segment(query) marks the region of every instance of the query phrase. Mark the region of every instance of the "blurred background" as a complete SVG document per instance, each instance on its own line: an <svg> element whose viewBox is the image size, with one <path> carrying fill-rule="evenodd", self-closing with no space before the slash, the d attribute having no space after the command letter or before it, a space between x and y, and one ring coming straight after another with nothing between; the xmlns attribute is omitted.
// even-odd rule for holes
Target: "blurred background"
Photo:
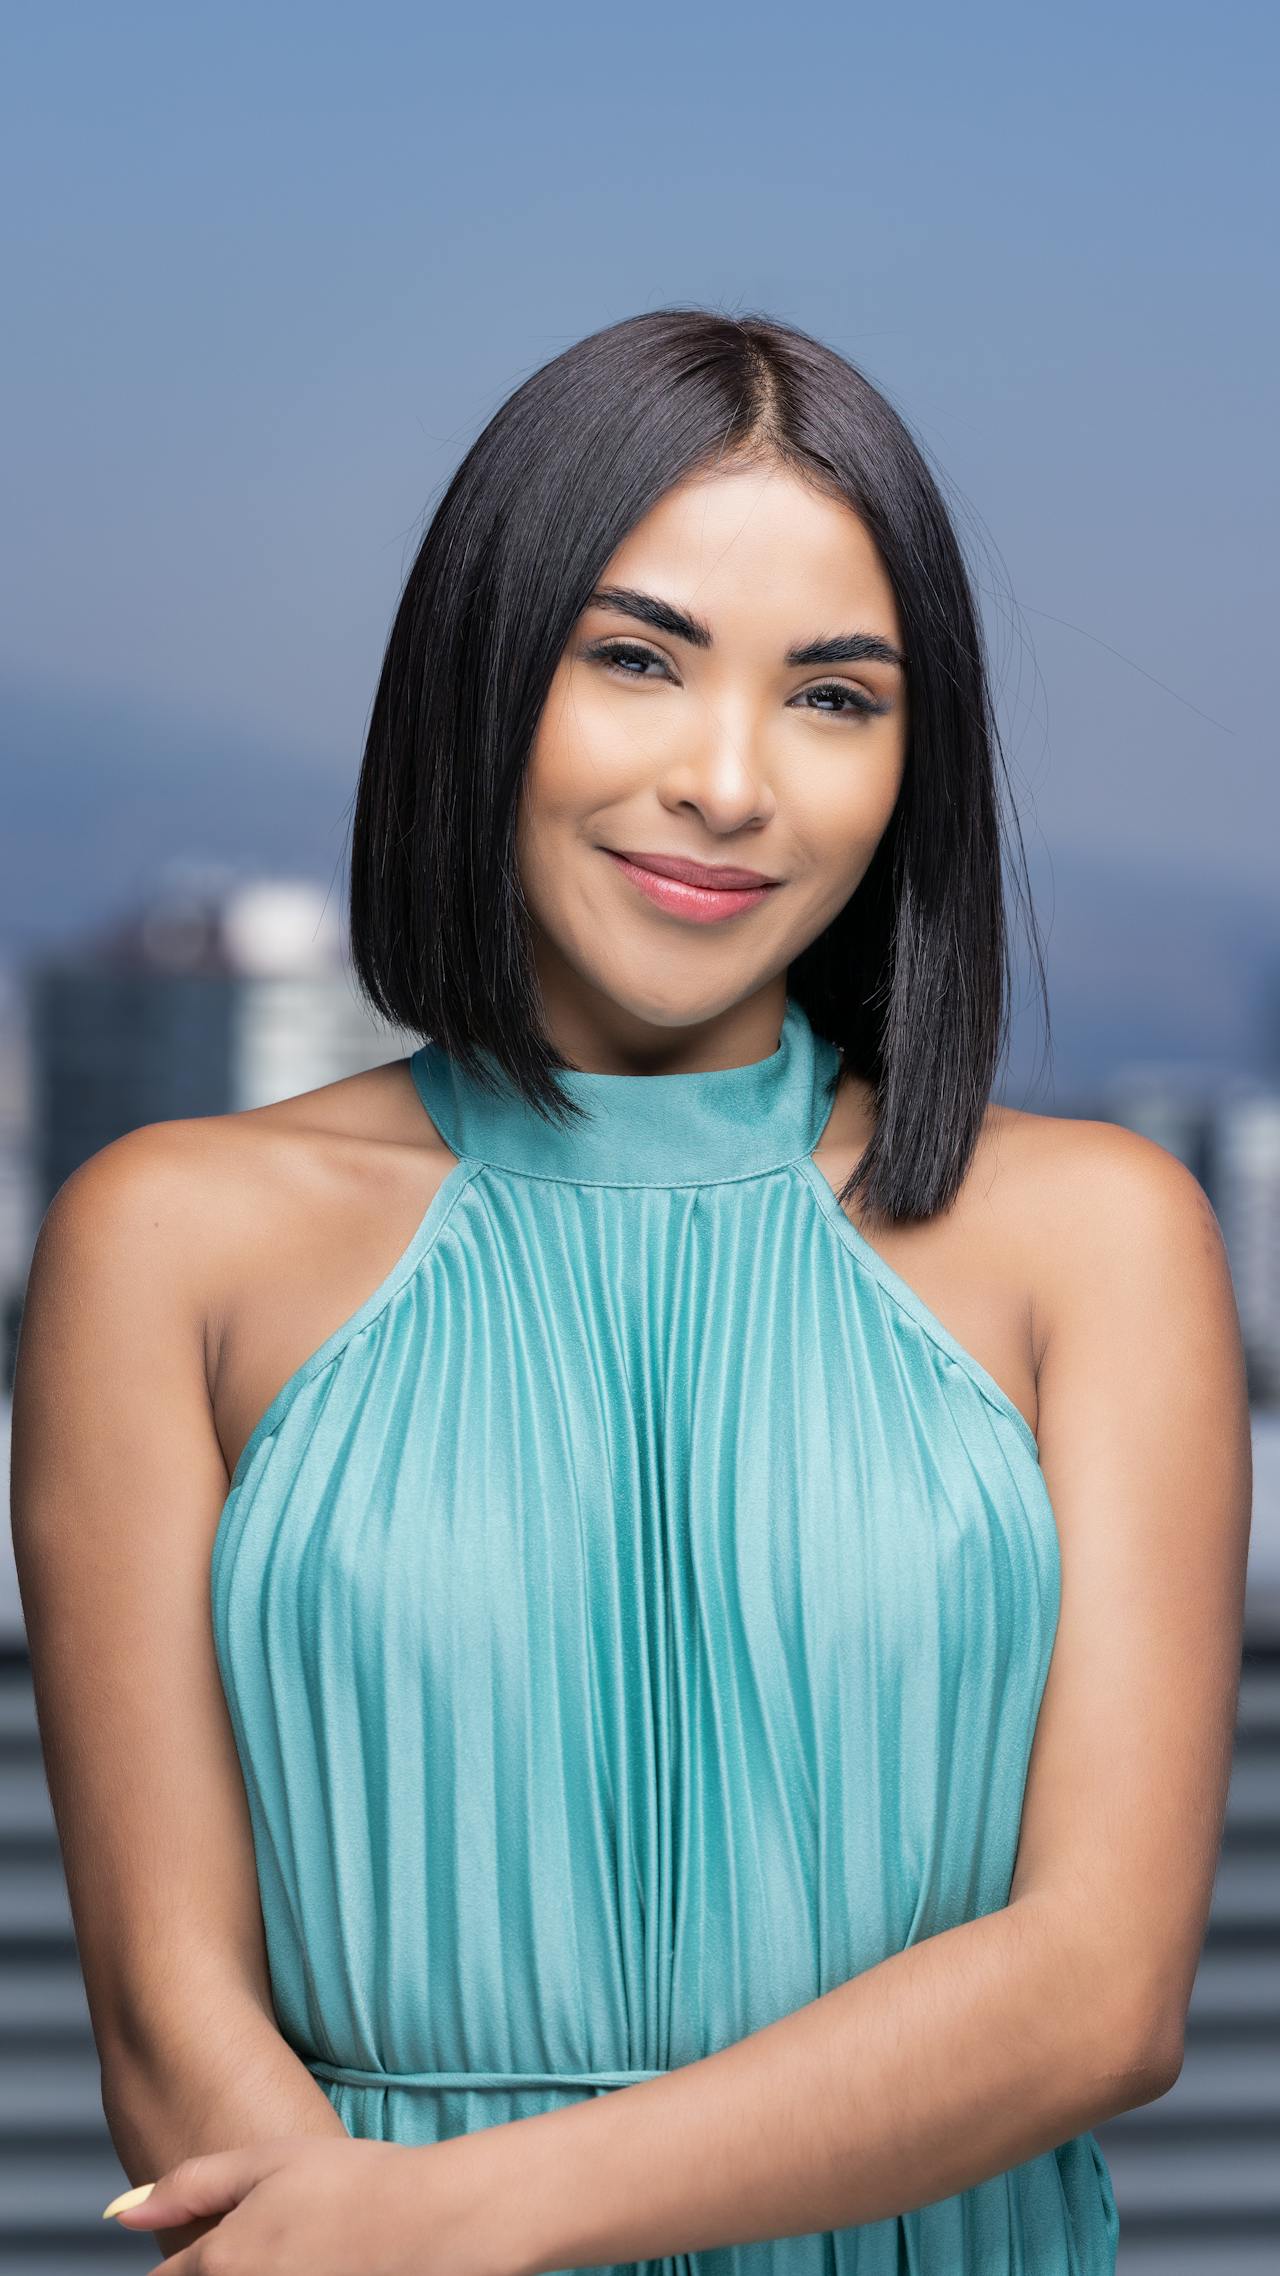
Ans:
<svg viewBox="0 0 1280 2276"><path fill-rule="evenodd" d="M857 362L907 418L950 499L982 596L1010 777L1048 956L1053 1049L1046 1055L1026 958L1005 1102L1129 1124L1182 1158L1208 1191L1227 1240L1250 1367L1256 1482L1246 1645L1229 1821L1182 2076L1166 2097L1100 2130L1122 2214L1122 2276L1274 2269L1280 2230L1280 787L1268 656L1276 601L1274 11L1262 6L834 6L450 11L397 5L74 5L4 8L0 109L6 194L0 913L0 1302L4 1432L27 1267L41 1215L76 1164L138 1123L254 1107L403 1053L417 1042L369 1023L345 964L345 873L351 801L382 645L426 512L469 443L513 386L581 334L639 310L684 301L799 323ZM155 2245L98 2218L126 2180L108 2138L37 1739L7 1521L0 1531L0 2276L153 2266Z"/></svg>

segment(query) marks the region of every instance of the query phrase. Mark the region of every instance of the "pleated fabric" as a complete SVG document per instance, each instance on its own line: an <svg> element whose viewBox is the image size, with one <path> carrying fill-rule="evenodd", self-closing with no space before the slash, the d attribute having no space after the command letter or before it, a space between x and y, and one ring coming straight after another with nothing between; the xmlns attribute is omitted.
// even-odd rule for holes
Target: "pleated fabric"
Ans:
<svg viewBox="0 0 1280 2276"><path fill-rule="evenodd" d="M777 1051L750 1066L654 1078L568 1072L561 1086L588 1116L562 1125L426 1044L408 1062L422 1103L457 1161L383 1284L285 1382L246 1443L219 1520L209 1568L214 1639L251 1815L273 1996L280 2028L355 2136L423 2145L603 2093L712 2053L920 1940L1000 1907L1009 1898L1028 1760L1059 1613L1059 1542L1034 1436L1015 1404L850 1223L811 1157L831 1107L840 1057L790 997ZM675 2257L658 2268L731 2276L1112 2276L1120 2227L1106 2162L1087 2132L968 2191L875 2223Z"/></svg>

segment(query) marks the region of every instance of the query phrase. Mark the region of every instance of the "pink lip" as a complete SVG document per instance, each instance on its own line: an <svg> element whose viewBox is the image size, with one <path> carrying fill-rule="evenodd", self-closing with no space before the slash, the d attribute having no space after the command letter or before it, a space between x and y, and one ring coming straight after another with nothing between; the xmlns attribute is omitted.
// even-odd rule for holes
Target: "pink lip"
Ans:
<svg viewBox="0 0 1280 2276"><path fill-rule="evenodd" d="M757 873L731 868L717 870L675 857L647 856L634 858L605 849L620 868L653 904L695 923L714 923L758 904L777 882L757 877Z"/></svg>
<svg viewBox="0 0 1280 2276"><path fill-rule="evenodd" d="M646 852L632 854L624 850L619 857L649 872L708 889L751 889L776 882L763 873L730 865L706 865L689 858Z"/></svg>

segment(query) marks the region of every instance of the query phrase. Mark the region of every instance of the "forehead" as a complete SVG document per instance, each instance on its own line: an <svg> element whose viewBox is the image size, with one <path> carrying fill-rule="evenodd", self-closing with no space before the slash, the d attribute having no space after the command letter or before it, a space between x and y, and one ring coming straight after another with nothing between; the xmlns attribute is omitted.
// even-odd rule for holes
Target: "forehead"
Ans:
<svg viewBox="0 0 1280 2276"><path fill-rule="evenodd" d="M795 638L853 627L881 631L896 640L899 629L891 584L869 530L848 504L820 492L772 460L764 465L692 477L667 493L620 544L597 582L627 584L692 610L718 631L719 620L784 619Z"/></svg>

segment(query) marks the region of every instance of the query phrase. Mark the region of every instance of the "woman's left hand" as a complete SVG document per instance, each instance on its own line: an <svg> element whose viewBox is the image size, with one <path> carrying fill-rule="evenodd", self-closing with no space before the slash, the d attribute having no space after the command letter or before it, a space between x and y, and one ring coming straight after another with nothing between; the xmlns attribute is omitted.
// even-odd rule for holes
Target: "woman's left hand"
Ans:
<svg viewBox="0 0 1280 2276"><path fill-rule="evenodd" d="M169 2230L196 2219L212 2219L217 2225L149 2271L146 2276L298 2276L505 2276L493 2247L496 2178L480 2135L472 2135L423 2148L351 2138L289 2136L186 2159L154 2182L145 2198L113 2216L133 2230Z"/></svg>

